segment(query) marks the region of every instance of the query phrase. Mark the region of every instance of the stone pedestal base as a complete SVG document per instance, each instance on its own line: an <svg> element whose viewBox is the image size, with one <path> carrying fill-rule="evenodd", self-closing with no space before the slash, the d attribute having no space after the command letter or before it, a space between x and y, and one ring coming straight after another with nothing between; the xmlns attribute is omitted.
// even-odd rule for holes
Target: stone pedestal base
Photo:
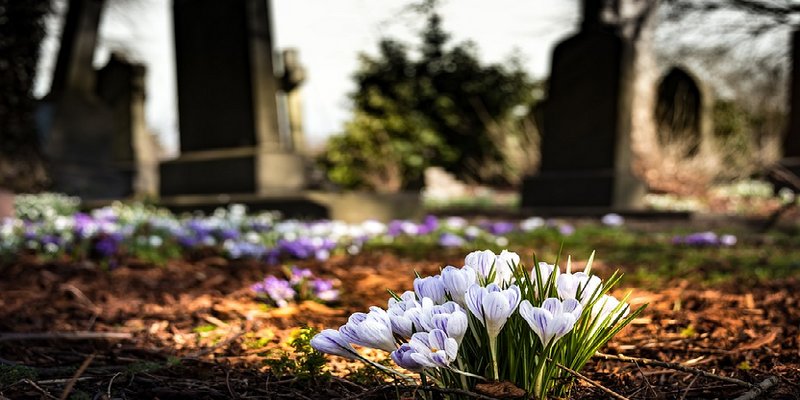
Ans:
<svg viewBox="0 0 800 400"><path fill-rule="evenodd" d="M598 210L605 209L611 211L634 210L643 208L644 185L632 176L623 176L612 171L571 171L569 172L545 172L524 180L521 192L521 207L528 210L547 209L561 209L565 210L586 209Z"/></svg>
<svg viewBox="0 0 800 400"><path fill-rule="evenodd" d="M276 191L294 191L303 189L306 184L305 162L302 157L291 153L271 152L259 152L252 148L241 148L187 153L176 159L162 163L160 167L160 196L227 194L264 194Z"/></svg>

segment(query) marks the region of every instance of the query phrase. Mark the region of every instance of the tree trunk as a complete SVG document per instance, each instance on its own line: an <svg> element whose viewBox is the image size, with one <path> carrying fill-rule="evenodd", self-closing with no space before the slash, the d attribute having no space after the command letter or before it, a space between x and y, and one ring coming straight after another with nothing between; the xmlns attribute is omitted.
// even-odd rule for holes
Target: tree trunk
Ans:
<svg viewBox="0 0 800 400"><path fill-rule="evenodd" d="M0 0L0 61L0 140L0 216L7 212L9 197L13 206L13 192L36 191L46 184L46 175L40 151L34 116L35 106L32 91L41 43L45 33L44 24L44 17L48 12L50 4L49 0Z"/></svg>

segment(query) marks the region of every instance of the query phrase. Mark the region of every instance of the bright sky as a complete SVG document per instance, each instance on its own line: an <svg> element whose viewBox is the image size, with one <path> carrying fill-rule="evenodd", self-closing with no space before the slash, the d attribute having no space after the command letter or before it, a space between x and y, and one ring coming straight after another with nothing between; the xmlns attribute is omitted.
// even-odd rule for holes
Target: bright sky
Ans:
<svg viewBox="0 0 800 400"><path fill-rule="evenodd" d="M357 57L360 52L375 53L380 36L387 35L409 41L423 24L418 15L405 11L414 0L272 0L274 42L276 49L291 47L299 48L301 61L306 67L308 77L303 87L304 125L309 142L319 143L332 134L339 132L351 113L347 94L355 89L351 77L357 68ZM520 56L526 69L537 78L548 75L550 53L555 43L577 28L578 16L577 1L555 0L446 0L441 9L444 27L458 41L469 39L477 43L480 59L489 62L502 62L515 52ZM149 126L171 153L178 148L178 131L172 29L171 0L132 0L122 3L114 1L103 17L95 63L98 68L105 64L112 50L119 50L134 60L146 64L148 69L146 117ZM45 41L35 93L39 97L47 93L58 47L59 21L53 18L49 26L53 28Z"/></svg>

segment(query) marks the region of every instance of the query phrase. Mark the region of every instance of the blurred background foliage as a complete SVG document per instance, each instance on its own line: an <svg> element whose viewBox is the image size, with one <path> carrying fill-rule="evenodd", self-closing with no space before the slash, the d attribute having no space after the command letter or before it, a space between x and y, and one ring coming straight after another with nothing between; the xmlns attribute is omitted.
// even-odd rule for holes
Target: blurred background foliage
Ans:
<svg viewBox="0 0 800 400"><path fill-rule="evenodd" d="M331 138L325 151L318 159L332 182L346 189L369 189L386 192L421 188L423 181L423 171L430 166L441 166L466 182L499 185L515 184L531 166L528 144L537 140L538 135L530 116L530 110L540 99L541 83L533 80L513 57L505 64L483 64L477 58L475 46L470 41L450 45L449 36L442 28L442 20L436 9L436 1L429 1L416 8L428 21L420 34L420 45L417 49L392 38L381 39L378 56L361 55L361 67L354 76L357 89L351 96L355 115L346 125L343 133Z"/></svg>

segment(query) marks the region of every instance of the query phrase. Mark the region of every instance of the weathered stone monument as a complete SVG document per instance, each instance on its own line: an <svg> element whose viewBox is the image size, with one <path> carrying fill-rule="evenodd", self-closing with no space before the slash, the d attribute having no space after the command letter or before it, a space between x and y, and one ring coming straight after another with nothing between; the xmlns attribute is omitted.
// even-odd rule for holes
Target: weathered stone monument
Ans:
<svg viewBox="0 0 800 400"><path fill-rule="evenodd" d="M615 25L605 22L603 16L607 2L600 0L583 0L583 21L580 32L560 43L554 50L547 98L542 116L541 165L538 175L525 179L521 195L521 207L529 209L629 209L638 207L644 188L631 172L630 122L633 47L621 34Z"/></svg>
<svg viewBox="0 0 800 400"><path fill-rule="evenodd" d="M699 152L703 143L707 143L711 139L712 131L712 122L713 102L708 90L704 90L701 84L687 71L679 67L673 67L664 76L658 86L655 113L659 141L662 146L681 146L685 156L692 156Z"/></svg>
<svg viewBox="0 0 800 400"><path fill-rule="evenodd" d="M160 192L162 196L234 194L271 194L302 189L306 184L303 158L292 152L292 142L280 136L276 95L279 84L273 68L273 51L268 3L263 0L234 0L221 2L213 0L174 0L173 5L181 156L177 159L160 164Z"/></svg>
<svg viewBox="0 0 800 400"><path fill-rule="evenodd" d="M96 0L70 0L67 13L51 89L40 105L37 118L44 137L43 144L44 152L49 161L54 190L91 200L129 197L138 193L153 194L154 184L135 186L134 182L141 170L133 142L150 139L143 120L145 67L129 63L118 56L113 56L107 65L98 72L92 66L99 23L104 1Z"/></svg>
<svg viewBox="0 0 800 400"><path fill-rule="evenodd" d="M800 177L800 30L795 30L792 35L791 72L790 79L791 83L788 131L787 131L783 141L783 157L780 164L785 167L796 175Z"/></svg>
<svg viewBox="0 0 800 400"><path fill-rule="evenodd" d="M281 89L284 93L285 107L287 120L288 140L291 144L291 150L299 154L304 154L306 149L305 136L303 128L302 113L302 98L300 92L300 86L304 81L306 77L306 72L299 60L299 55L297 49L287 49L282 52L282 62Z"/></svg>

